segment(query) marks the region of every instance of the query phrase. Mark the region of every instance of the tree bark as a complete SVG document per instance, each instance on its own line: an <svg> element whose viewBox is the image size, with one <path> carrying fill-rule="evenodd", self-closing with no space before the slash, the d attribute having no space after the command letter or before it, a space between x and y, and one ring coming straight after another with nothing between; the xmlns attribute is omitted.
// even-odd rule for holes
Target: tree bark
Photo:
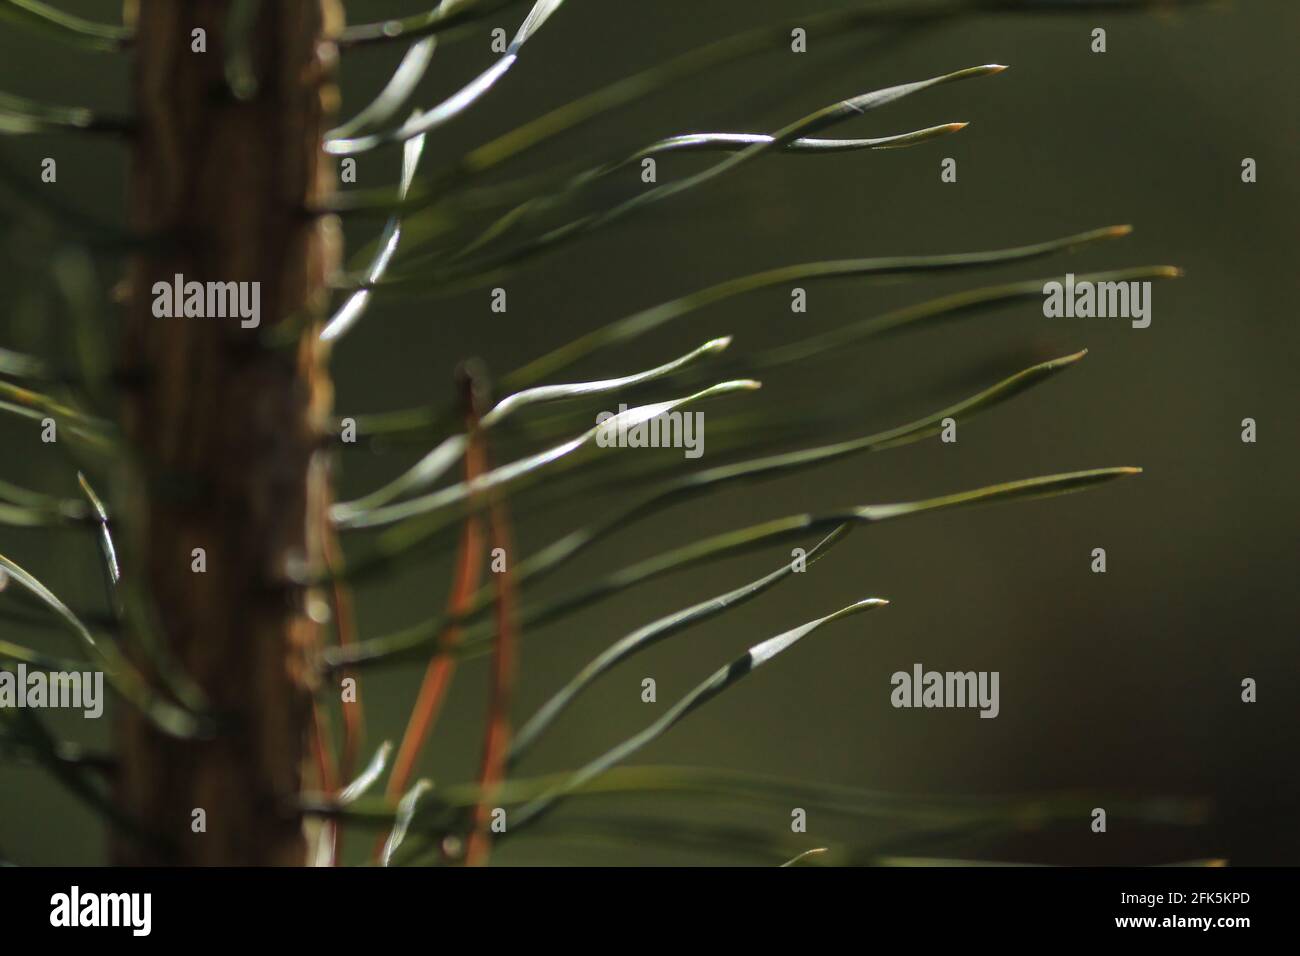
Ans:
<svg viewBox="0 0 1300 956"><path fill-rule="evenodd" d="M161 239L132 260L122 356L133 383L122 402L123 431L134 458L123 499L124 580L134 579L156 616L157 636L176 665L198 684L219 720L214 734L199 742L166 736L132 711L118 720L121 760L116 792L121 807L174 848L163 852L122 837L113 850L116 862L203 865L301 865L308 859L303 821L291 808L300 790L310 727L317 596L296 582L319 558L328 491L323 447L332 395L317 334L327 279L340 258L337 223L306 212L331 192L333 179L320 145L335 106L333 35L340 25L335 0L268 0L260 4L251 50L257 89L242 101L227 89L225 44L230 0L141 0L138 7L134 94L138 122L131 180L131 207L136 230ZM154 283L173 283L178 273L187 282L260 283L260 327L242 328L240 317L158 317ZM267 344L275 325L311 314L288 347ZM143 630L127 635L129 654L147 671L152 659ZM205 30L206 52L194 52L195 30ZM194 571L194 549L204 549L206 571ZM207 826L197 833L198 809Z"/></svg>

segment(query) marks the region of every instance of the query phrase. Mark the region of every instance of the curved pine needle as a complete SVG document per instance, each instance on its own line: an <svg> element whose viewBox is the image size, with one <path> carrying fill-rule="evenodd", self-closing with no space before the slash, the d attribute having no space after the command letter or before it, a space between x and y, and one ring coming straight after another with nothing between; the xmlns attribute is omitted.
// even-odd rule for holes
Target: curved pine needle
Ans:
<svg viewBox="0 0 1300 956"><path fill-rule="evenodd" d="M594 91L540 116L478 147L463 157L442 179L452 181L481 174L566 131L596 116L629 104L671 84L760 51L789 43L789 26L773 25L715 41Z"/></svg>
<svg viewBox="0 0 1300 956"><path fill-rule="evenodd" d="M444 0L430 12L397 19L355 25L344 29L338 41L341 50L376 43L431 37L486 16L519 2L519 0Z"/></svg>
<svg viewBox="0 0 1300 956"><path fill-rule="evenodd" d="M829 33L882 25L905 26L954 15L1053 12L1020 0L899 0L884 3L871 0L851 8L800 14L782 22L772 23L707 43L570 101L476 148L414 190L413 202L424 204L446 195L453 187L482 174L602 114L621 108L677 83L762 52L788 47L792 27ZM1111 13L1128 13L1167 3L1194 4L1205 0L1074 0L1069 10L1104 9ZM394 202L391 191L381 200L355 203L356 196L338 196L334 210L356 209L386 213ZM370 42L421 35L408 29L394 29L390 37L384 35L385 28L401 26L405 21L366 25L369 35L352 42Z"/></svg>
<svg viewBox="0 0 1300 956"><path fill-rule="evenodd" d="M564 502L572 502L591 495L634 495L658 482L679 476L682 472L681 460L662 456L646 457L612 452L596 456L554 481L538 480L510 496L531 514L540 514ZM720 460L729 460L739 453L772 453L789 447L790 443L805 440L809 434L859 426L859 421L847 414L827 415L810 418L793 410L762 409L748 405L734 411L714 414L709 427L711 456ZM567 414L554 428L536 431L530 423L515 425L515 437L532 441L534 430L544 446L573 430L575 417ZM423 547L449 545L455 530L454 524L428 530Z"/></svg>
<svg viewBox="0 0 1300 956"><path fill-rule="evenodd" d="M121 576L115 547L110 529L108 512L103 503L82 472L77 473L78 482L89 504L97 526L100 546L104 562L107 599L116 619L121 620L124 614L124 605L118 589Z"/></svg>
<svg viewBox="0 0 1300 956"><path fill-rule="evenodd" d="M816 355L831 353L867 338L901 331L919 322L957 316L1021 299L1041 300L1045 283L1061 278L1060 275L982 287L938 297L844 325L792 343L775 347L755 356L753 362L754 368L763 369L797 363ZM1154 265L1077 275L1076 280L1097 283L1179 278L1183 274L1181 269L1168 265Z"/></svg>
<svg viewBox="0 0 1300 956"><path fill-rule="evenodd" d="M327 132L326 139L346 139L390 121L411 95L425 74L436 47L436 37L429 36L412 44L382 91L365 107L350 120ZM404 202L409 186L409 181L399 192L397 198L399 204Z"/></svg>
<svg viewBox="0 0 1300 956"><path fill-rule="evenodd" d="M23 664L30 668L53 672L72 672L79 671L81 662L65 658L54 657L8 641L0 640L0 669L9 664Z"/></svg>
<svg viewBox="0 0 1300 956"><path fill-rule="evenodd" d="M62 499L49 494L28 489L0 479L0 500L24 507L66 512L71 516L86 517L85 506L80 502Z"/></svg>
<svg viewBox="0 0 1300 956"><path fill-rule="evenodd" d="M616 530L621 530L666 506L703 494L727 483L762 479L818 466L856 454L891 449L938 434L946 417L961 420L1001 403L1073 366L1087 354L1085 350L1026 368L971 397L912 422L855 439L752 459L677 476L642 498L595 523L576 529L520 562L515 569L522 583L532 582L559 567L583 549ZM471 604L471 614L480 612L491 596L482 590Z"/></svg>
<svg viewBox="0 0 1300 956"><path fill-rule="evenodd" d="M576 529L521 561L515 568L521 584L533 583L603 537L622 529L666 506L709 491L727 482L760 479L816 466L854 454L886 450L917 441L938 433L945 418L963 419L1012 398L1080 361L1087 354L1085 350L1029 367L971 397L912 422L860 438L738 462L672 478L647 495L592 524ZM479 614L491 598L489 589L481 589L469 606L469 617Z"/></svg>
<svg viewBox="0 0 1300 956"><path fill-rule="evenodd" d="M0 381L0 396L7 401L30 409L37 413L67 420L98 432L110 433L114 428L107 420L90 416L47 395L4 381Z"/></svg>
<svg viewBox="0 0 1300 956"><path fill-rule="evenodd" d="M73 422L58 421L60 432L64 429L70 434L85 442L88 448L94 451L107 452L113 448L113 442L104 434L81 426ZM30 407L23 404L0 400L0 412L4 412L35 421L42 421L47 415L40 409ZM0 383L1 386L8 383Z"/></svg>
<svg viewBox="0 0 1300 956"><path fill-rule="evenodd" d="M716 798L728 804L743 802L764 806L800 806L846 818L922 824L928 827L998 822L1023 830L1065 819L1073 819L1098 803L1097 793L1063 791L1031 795L934 795L861 789L711 767L640 765L614 768L571 792L571 797L598 798L638 795ZM1106 798L1119 814L1144 821L1177 826L1204 823L1210 809L1205 799L1153 796L1135 798L1116 794ZM378 798L367 798L342 807L333 795L307 794L299 801L302 811L315 816L340 817L359 824L391 826L395 816L392 805ZM535 800L562 785L570 774L563 772L530 777L515 777L503 784L498 795L504 806ZM437 809L464 810L481 800L481 790L471 783L440 788Z"/></svg>
<svg viewBox="0 0 1300 956"><path fill-rule="evenodd" d="M12 94L0 93L0 135L22 135L68 131L124 133L130 129L129 124L124 119L101 116L86 108L40 104L32 100Z"/></svg>
<svg viewBox="0 0 1300 956"><path fill-rule="evenodd" d="M419 135L431 132L455 118L484 96L518 59L523 46L559 8L565 0L537 0L511 41L505 53L490 67L456 93L428 111L418 113L401 126L390 130L349 138L326 138L324 145L325 152L333 155L348 156L368 151L385 144L404 141Z"/></svg>
<svg viewBox="0 0 1300 956"><path fill-rule="evenodd" d="M1104 482L1141 473L1139 468L1106 468L1019 480L922 500L882 505L868 505L826 515L794 515L727 532L665 552L609 574L587 586L533 608L523 618L530 627L550 622L627 588L661 576L719 558L744 553L766 545L826 530L847 522L869 524L932 511L1004 499L1046 497L1080 490ZM485 640L479 627L462 645L464 652L481 653Z"/></svg>
<svg viewBox="0 0 1300 956"><path fill-rule="evenodd" d="M0 523L16 527L47 527L84 523L90 514L82 502L37 492L0 480Z"/></svg>
<svg viewBox="0 0 1300 956"><path fill-rule="evenodd" d="M26 508L0 503L0 525L26 528L45 527L57 523L57 519L52 515Z"/></svg>
<svg viewBox="0 0 1300 956"><path fill-rule="evenodd" d="M130 44L133 32L124 27L91 21L66 13L38 0L0 0L0 19L34 29L51 38L88 50L102 52L120 51Z"/></svg>
<svg viewBox="0 0 1300 956"><path fill-rule="evenodd" d="M193 737L203 729L197 716L167 701L159 699L140 674L111 642L97 640L82 620L43 584L23 568L0 553L0 569L21 586L69 629L103 669L106 681L161 730L176 737Z"/></svg>
<svg viewBox="0 0 1300 956"><path fill-rule="evenodd" d="M363 515L432 485L462 458L468 446L468 437L463 433L450 436L420 459L416 464L392 481L361 498L352 501L335 503L330 510L331 519L340 530L348 528Z"/></svg>
<svg viewBox="0 0 1300 956"><path fill-rule="evenodd" d="M692 626L756 598L794 573L794 562L786 561L777 570L737 588L661 618L632 632L611 645L589 662L538 710L519 731L509 755L510 766L520 761L563 711L591 684L610 669L644 650ZM847 536L852 528L852 524L842 524L818 543L805 555L805 567L809 567Z"/></svg>
<svg viewBox="0 0 1300 956"><path fill-rule="evenodd" d="M777 366L797 363L816 355L832 353L873 336L904 331L918 323L968 315L1020 299L1040 300L1043 284L1060 275L1020 282L1001 284L943 296L854 322L796 342L775 347L746 359L746 366L756 371L765 371ZM358 418L359 430L373 438L379 436L391 439L424 432L439 419L434 409L425 408ZM1080 274L1078 279L1099 282L1178 278L1183 272L1174 266L1145 266L1132 269ZM452 448L445 448L447 452L460 453ZM626 483L620 478L619 487Z"/></svg>
<svg viewBox="0 0 1300 956"><path fill-rule="evenodd" d="M746 358L746 369L755 372L765 372L777 367L797 364L817 356L838 353L867 339L906 331L921 324L952 320L1005 304L1023 300L1041 302L1044 285L1052 281L1063 281L1063 274L1040 278L993 285L941 296L862 319L789 343L773 347ZM1183 276L1183 269L1170 265L1150 265L1117 270L1077 274L1076 281L1099 283L1175 279Z"/></svg>
<svg viewBox="0 0 1300 956"><path fill-rule="evenodd" d="M324 326L320 334L320 339L327 342L337 340L354 326L368 307L371 297L370 289L362 289L352 294ZM382 278L396 252L401 239L402 221L400 214L395 213L387 222L379 240L379 249L366 272L367 282L376 282ZM401 195L405 195L414 177L426 140L423 134L406 141L403 150L403 158L399 191Z"/></svg>
<svg viewBox="0 0 1300 956"><path fill-rule="evenodd" d="M508 396L494 406L483 420L484 427L497 423L527 405L608 393L639 385L665 377L705 357L717 354L728 348L732 340L730 335L710 340L691 352L667 363L645 371L617 378L589 382L535 387Z"/></svg>
<svg viewBox="0 0 1300 956"><path fill-rule="evenodd" d="M720 854L733 861L747 860L765 866L790 857L801 843L795 834L783 834L781 830L735 823L728 819L701 821L644 814L596 815L581 809L559 818L549 818L528 834L535 846L543 840L553 855L559 843L580 843L622 853L653 846L659 849L675 849L691 853L708 853L714 859ZM447 860L431 830L409 842L397 865L408 866L440 865ZM422 818L418 825L423 828L427 822Z"/></svg>
<svg viewBox="0 0 1300 956"><path fill-rule="evenodd" d="M475 177L596 116L629 104L671 84L768 48L788 45L790 26L771 25L713 42L610 84L550 111L474 149L449 168L431 177L431 183L417 188L418 196L410 201L423 205L446 193L459 181ZM387 211L395 199L389 191L379 199L358 204L347 196L336 197L332 210L348 210ZM841 13L812 15L814 21L841 22L847 18ZM368 26L372 39L383 39L378 23ZM790 25L808 26L804 17ZM394 35L413 35L405 30Z"/></svg>
<svg viewBox="0 0 1300 956"><path fill-rule="evenodd" d="M803 865L811 857L828 852L829 847L820 847L807 850L780 864L781 868L793 867Z"/></svg>
<svg viewBox="0 0 1300 956"><path fill-rule="evenodd" d="M632 755L665 733L695 710L736 684L758 668L793 646L806 636L824 625L860 612L886 605L888 601L876 598L867 598L754 645L747 652L716 671L665 712L660 718L638 733L577 770L553 790L528 803L514 814L507 832L512 834L543 817L571 792Z"/></svg>
<svg viewBox="0 0 1300 956"><path fill-rule="evenodd" d="M779 145L783 152L799 155L907 148L962 130L968 126L968 122L951 122L904 133L872 138L833 138L801 137ZM694 133L668 137L637 153L622 164L633 163L643 158L671 152L736 152L752 146L776 146L776 137L768 134L750 133Z"/></svg>
<svg viewBox="0 0 1300 956"><path fill-rule="evenodd" d="M22 379L43 379L48 377L50 373L47 363L41 359L8 349L0 348L0 374Z"/></svg>
<svg viewBox="0 0 1300 956"><path fill-rule="evenodd" d="M741 391L757 390L759 383L751 380L734 380L720 383L682 398L636 406L611 417L569 441L494 469L473 482L462 482L417 498L373 509L350 517L348 528L380 527L417 518L435 518L481 494L503 492L534 478L543 470L563 460L570 467L583 454L590 454L602 435L611 435L625 427L630 428L700 400ZM381 541L381 551L404 550L429 535L430 528L412 523L389 533L389 537ZM440 520L433 525L434 530L443 526Z"/></svg>
<svg viewBox="0 0 1300 956"><path fill-rule="evenodd" d="M1096 241L1129 236L1133 227L1119 224L1045 242L990 252L931 257L893 257L853 260L829 260L776 268L732 279L624 317L565 344L502 377L505 388L521 389L568 367L599 350L627 342L697 310L744 293L791 282L935 269L962 268L1029 260ZM878 334L889 333L922 321L976 310L1005 301L1041 295L1043 283L1051 279L1039 279L980 288L932 299L762 353L757 359L758 368L784 364ZM446 422L447 411L424 407L358 417L358 431L372 437L393 437L423 433ZM1137 279L1178 277L1182 272L1173 266L1149 266L1136 269L1088 274L1095 281L1128 281Z"/></svg>
<svg viewBox="0 0 1300 956"><path fill-rule="evenodd" d="M560 618L628 588L669 573L805 535L830 530L843 523L870 524L951 508L1007 500L1040 498L1076 492L1115 480L1140 474L1141 468L1111 467L1028 478L925 499L889 504L860 506L826 514L805 513L787 516L701 539L614 571L586 586L543 604L523 608L520 624L532 628ZM464 656L478 656L490 642L490 627L477 626L467 631L465 641L454 648L442 646L441 635L448 623L445 619L432 619L395 633L342 648L328 648L322 657L330 668L397 661L424 654L430 647Z"/></svg>
<svg viewBox="0 0 1300 956"><path fill-rule="evenodd" d="M703 358L724 351L731 343L731 337L722 337L708 342L687 354L655 368L612 379L538 387L518 392L501 399L479 423L479 428L489 428L523 408L532 405L608 393L646 383L669 375ZM331 510L331 518L341 528L346 528L366 513L431 485L463 456L468 440L465 434L451 436L391 483L360 499L335 505Z"/></svg>
<svg viewBox="0 0 1300 956"><path fill-rule="evenodd" d="M474 149L436 179L436 183L443 186L479 175L601 114L620 108L676 83L767 49L774 49L787 45L792 27L829 29L871 24L872 11L860 8L801 15L784 23L767 25L711 42L594 91L540 116Z"/></svg>
<svg viewBox="0 0 1300 956"><path fill-rule="evenodd" d="M592 183L630 165L634 165L645 159L672 152L735 152L756 145L775 145L773 136L754 133L698 133L667 137L625 158L586 170L572 177L552 192L536 196L521 203L501 216L453 255L449 261L456 262L487 245L530 216L555 207ZM861 139L833 139L802 137L778 146L780 152L801 155L907 148L964 129L968 123L949 123L909 132L882 137Z"/></svg>
<svg viewBox="0 0 1300 956"><path fill-rule="evenodd" d="M536 199L539 203L562 198L572 190L642 158L663 153L733 152L757 142L769 142L771 135L759 133L692 133L665 138L626 157L575 172L565 172L559 168L518 176L501 183L466 189L443 197L443 204L450 211L471 212L490 211ZM874 138L801 138L780 148L783 154L810 155L880 149L907 148L964 129L969 123L947 123L906 133ZM391 188L350 191L345 198L334 197L333 211L374 211L393 208ZM424 195L415 194L404 206L418 206L426 204ZM373 207L365 205L367 199L374 203Z"/></svg>
<svg viewBox="0 0 1300 956"><path fill-rule="evenodd" d="M360 799L382 775L392 751L393 747L391 741L385 741L381 745L363 771L350 783L339 792L336 799L340 805L345 805Z"/></svg>
<svg viewBox="0 0 1300 956"><path fill-rule="evenodd" d="M101 645L90 631L71 610L37 579L20 566L3 555L0 555L0 567L6 574L9 579L20 584L46 608L64 621L92 653L98 651Z"/></svg>
<svg viewBox="0 0 1300 956"><path fill-rule="evenodd" d="M384 844L381 856L381 865L386 867L390 865L393 855L403 842L413 820L420 798L433 787L430 781L421 778L399 802L393 828Z"/></svg>
<svg viewBox="0 0 1300 956"><path fill-rule="evenodd" d="M442 272L397 275L385 281L386 286L429 285L491 272L513 264L600 228L639 210L705 184L764 154L811 133L817 132L864 113L933 87L965 79L994 75L1005 70L1005 65L989 64L964 69L926 79L871 91L830 105L798 119L779 130L770 139L749 145L702 171L639 193L609 208L580 217L529 240L498 256L469 262Z"/></svg>
<svg viewBox="0 0 1300 956"><path fill-rule="evenodd" d="M959 253L931 256L900 256L821 261L775 268L728 280L627 316L584 335L536 359L502 378L503 387L514 389L524 387L569 366L602 348L624 343L697 310L744 293L791 282L841 278L856 276L969 268L1034 259L1097 241L1128 236L1132 226L1118 225L1095 229L1047 241L983 252Z"/></svg>

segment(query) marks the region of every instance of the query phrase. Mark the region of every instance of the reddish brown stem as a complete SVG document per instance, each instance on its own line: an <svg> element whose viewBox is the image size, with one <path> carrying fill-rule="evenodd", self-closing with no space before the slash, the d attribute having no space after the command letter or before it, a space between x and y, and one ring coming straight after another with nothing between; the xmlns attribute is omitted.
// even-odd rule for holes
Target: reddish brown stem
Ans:
<svg viewBox="0 0 1300 956"><path fill-rule="evenodd" d="M399 798L409 784L419 753L435 724L456 666L456 657L440 652L430 660L423 681L395 759L387 791L390 798ZM455 578L448 606L449 614L456 616L463 614L477 588L483 557L483 539L479 519L472 517L467 519L462 530ZM459 641L461 627L453 625L444 633L443 646L452 647Z"/></svg>
<svg viewBox="0 0 1300 956"><path fill-rule="evenodd" d="M439 649L430 660L394 762L386 793L390 801L396 802L407 788L420 752L439 715L456 666L456 658ZM457 554L455 574L447 606L449 615L457 619L466 612L479 585L484 555L482 523L477 514L471 513L464 522ZM485 469L485 458L481 434L477 427L477 415L471 396L466 417L468 438L464 472L467 484L476 480ZM461 626L452 624L442 635L441 648L453 647L461 637ZM382 835L375 847L376 860L382 854L384 839Z"/></svg>
<svg viewBox="0 0 1300 956"><path fill-rule="evenodd" d="M480 793L466 855L466 864L476 866L486 864L491 846L488 829L493 800L505 777L505 765L511 738L511 714L517 668L518 635L516 631L514 583L510 569L512 541L508 509L503 501L494 501L489 510L492 545L506 556L505 568L497 574L495 614L497 623L497 634L494 646L492 687L479 781Z"/></svg>

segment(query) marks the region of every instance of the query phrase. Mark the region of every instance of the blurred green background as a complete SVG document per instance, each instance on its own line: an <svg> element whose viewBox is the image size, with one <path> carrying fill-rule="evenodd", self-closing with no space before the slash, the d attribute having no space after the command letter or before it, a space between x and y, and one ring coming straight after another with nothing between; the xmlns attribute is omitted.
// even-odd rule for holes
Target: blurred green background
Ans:
<svg viewBox="0 0 1300 956"><path fill-rule="evenodd" d="M1214 817L1199 829L1164 828L1112 816L1106 836L1089 833L1088 821L979 847L981 858L1087 863L1160 862L1222 856L1239 863L1300 863L1297 622L1296 239L1300 7L1291 0L1239 0L1179 11L966 17L900 33L811 34L808 54L768 53L693 80L591 123L522 158L508 173L614 158L666 134L706 131L767 131L848 95L985 62L1010 64L1005 75L930 90L827 135L875 136L956 120L973 124L960 134L905 151L772 157L575 244L508 279L509 313L492 314L486 289L428 302L380 300L335 353L338 413L359 414L443 400L458 359L476 355L499 374L612 319L729 277L810 259L966 251L1016 245L1115 223L1134 223L1136 234L1046 262L903 281L810 283L808 314L792 315L785 286L726 301L562 375L563 381L632 373L730 332L738 352L773 345L935 295L1004 280L1166 262L1186 268L1186 279L1155 285L1151 328L1103 319L1045 319L1034 302L850 350L766 380L763 392L715 406L829 414L841 423L789 447L860 435L925 415L1034 362L1088 347L1088 359L1051 383L962 425L955 446L934 440L683 504L601 543L528 596L559 593L596 574L704 535L799 511L918 498L1030 475L1109 465L1142 465L1144 476L1079 496L936 515L860 531L806 575L617 669L577 703L521 770L572 768L651 721L670 702L753 642L869 594L891 598L892 607L828 628L698 713L636 758L927 795L1051 792L1211 796ZM423 168L433 169L543 111L683 51L750 26L836 3L733 0L598 3L568 0L481 105L430 139ZM517 723L589 658L639 624L775 569L790 552L781 547L658 580L525 635ZM101 827L40 771L0 765L0 856L29 865L103 861ZM129 86L128 59L71 52L0 24L0 89L50 102L124 109ZM0 141L5 161L64 202L121 221L127 156L119 146L74 138L33 137ZM0 242L1 345L40 339L62 307L46 273L51 248L6 222ZM80 533L4 530L0 547L78 607L102 601L96 543ZM485 659L462 666L421 770L437 782L463 782L476 774L488 676ZM999 670L1002 714L988 721L967 710L893 710L888 676L917 662L936 670ZM362 636L389 632L442 610L449 573L449 558L426 558L356 595ZM710 862L727 857L651 843L618 850L558 835L503 845L500 863ZM73 495L76 482L28 423L0 421L4 479ZM365 671L366 750L400 734L424 666ZM440 49L413 105L433 104L491 61L486 28ZM516 508L518 543L525 553L618 500L618 495L577 495L542 513ZM351 51L342 61L343 116L356 112L384 84L402 50ZM352 498L405 469L422 448L343 454L340 496ZM399 153L392 148L360 157L358 188L393 182ZM813 814L805 845L862 838L861 825ZM352 23L413 11L419 0L347 4ZM733 809L724 818L788 833L789 814ZM81 740L106 742L111 722L50 721ZM663 799L623 808L686 820L693 810ZM661 180L701 167L700 157L661 159ZM348 250L360 250L380 224L348 223ZM107 19L112 3L62 2L66 9ZM58 157L58 187L38 183L39 160ZM489 20L513 33L526 8L518 6ZM640 702L641 678L657 679L659 705ZM1240 182L1242 157L1258 160L1259 183ZM1109 573L1089 572L1092 548L1107 549ZM1258 680L1259 703L1240 703L1242 678ZM1258 443L1239 441L1244 416L1258 420ZM957 159L958 182L940 183L942 158ZM1090 52L1090 32L1107 29L1108 53ZM111 257L100 269L105 289L120 275ZM350 859L371 845L352 837Z"/></svg>

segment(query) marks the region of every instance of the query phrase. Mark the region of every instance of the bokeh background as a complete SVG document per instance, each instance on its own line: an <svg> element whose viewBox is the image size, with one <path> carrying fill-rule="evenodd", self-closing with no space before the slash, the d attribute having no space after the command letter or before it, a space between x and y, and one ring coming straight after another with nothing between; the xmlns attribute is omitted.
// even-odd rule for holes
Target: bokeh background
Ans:
<svg viewBox="0 0 1300 956"><path fill-rule="evenodd" d="M1044 262L920 279L809 284L809 312L793 316L784 286L733 299L585 363L565 380L631 373L730 333L742 354L943 293L1004 280L1166 262L1186 268L1184 280L1155 285L1152 327L1099 319L1044 319L1034 302L846 351L765 380L763 392L715 406L835 419L784 447L852 437L926 415L1034 362L1088 347L1087 360L1051 383L962 425L955 446L933 440L682 504L603 542L526 597L559 593L599 573L704 535L791 513L915 498L1031 475L1108 465L1142 465L1145 475L1078 496L933 515L861 531L803 576L618 668L580 700L521 771L572 768L638 729L707 674L757 640L870 594L893 605L822 631L646 749L635 762L690 764L922 795L1069 793L1210 797L1214 812L1200 828L1161 827L1113 816L1106 836L1089 833L1088 821L996 841L960 855L1041 862L1144 863L1223 857L1239 863L1300 863L1300 670L1297 666L1297 284L1296 240L1300 7L1290 0L1238 0L1131 15L1097 12L962 17L903 32L812 33L807 54L766 53L663 92L567 134L511 165L508 174L613 158L666 134L703 131L769 131L819 107L866 90L991 61L1012 66L1003 76L938 88L846 125L827 135L881 135L953 120L972 123L963 133L909 150L829 156L773 156L534 263L507 281L509 313L492 314L486 289L437 300L380 300L335 354L339 414L362 414L444 400L458 360L474 355L499 374L616 317L733 276L810 259L965 251L1016 245L1114 223L1133 223L1135 235ZM832 1L729 0L602 3L570 0L528 45L519 64L478 107L430 139L424 165L431 170L531 117L669 56L762 22L835 7ZM790 551L782 546L651 582L525 636L518 722L589 658L635 626L774 569ZM105 860L100 824L43 773L0 764L0 856L18 863L79 864ZM122 109L130 83L126 59L70 52L0 24L0 89L52 102ZM6 162L65 203L121 220L126 156L117 145L34 136L0 142ZM1 220L0 325L8 345L46 336L63 305L47 271L56 243ZM90 535L1 529L0 547L79 607L102 601L97 549ZM420 771L438 782L467 781L477 770L488 675L484 659L463 665ZM450 563L446 555L424 557L356 595L363 636L390 632L442 609ZM972 710L893 710L888 676L917 662L938 670L999 670L1001 716L981 721ZM507 843L496 859L516 863L722 862L729 855L653 842L618 849L558 835ZM3 478L73 495L76 480L27 423L0 421ZM366 671L367 750L401 733L423 665ZM518 543L525 553L620 500L619 490L568 496L545 508L516 507ZM432 104L491 61L486 28L438 50L415 103ZM343 115L355 112L383 85L401 49L352 51L342 61ZM343 454L341 495L352 498L405 469L421 447ZM879 827L813 815L805 845L889 836ZM392 149L360 157L359 188L392 183L399 155ZM723 807L722 820L788 833L789 814ZM410 12L419 2L349 2L351 22ZM697 811L663 799L611 808L684 821ZM106 743L111 722L51 721L82 740ZM361 250L380 223L348 221L349 250ZM661 160L661 179L699 168L699 157ZM106 19L114 4L68 1L65 9ZM58 187L37 182L42 156L58 157ZM641 703L640 681L656 678L660 704ZM1092 548L1107 549L1108 573L1089 572ZM1258 160L1259 182L1241 183L1242 158ZM1257 419L1258 443L1240 442L1242 418ZM1258 703L1240 702L1242 678L1258 681ZM958 182L940 182L942 158L957 159ZM513 34L524 7L491 18ZM1107 29L1108 52L1090 52L1090 32ZM119 277L112 257L99 270L105 290Z"/></svg>

